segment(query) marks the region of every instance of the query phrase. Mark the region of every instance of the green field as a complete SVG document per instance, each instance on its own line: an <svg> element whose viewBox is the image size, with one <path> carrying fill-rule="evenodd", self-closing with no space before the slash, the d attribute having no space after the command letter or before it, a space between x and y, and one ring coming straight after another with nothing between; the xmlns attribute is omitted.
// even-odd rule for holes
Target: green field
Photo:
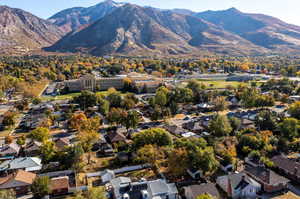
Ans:
<svg viewBox="0 0 300 199"><path fill-rule="evenodd" d="M227 81L219 80L215 81L205 80L197 80L199 81L207 86L207 88L221 89L226 88L229 86L231 86L235 88L236 88L240 85L245 86L249 85L249 83L233 81Z"/></svg>

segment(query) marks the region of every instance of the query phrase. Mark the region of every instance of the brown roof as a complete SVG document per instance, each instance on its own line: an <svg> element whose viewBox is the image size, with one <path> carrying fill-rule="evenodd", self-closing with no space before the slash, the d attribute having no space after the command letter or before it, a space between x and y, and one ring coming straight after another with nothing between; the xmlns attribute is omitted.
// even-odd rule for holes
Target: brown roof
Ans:
<svg viewBox="0 0 300 199"><path fill-rule="evenodd" d="M51 190L66 189L70 188L69 187L69 178L68 176L64 176L62 177L52 178L51 181Z"/></svg>
<svg viewBox="0 0 300 199"><path fill-rule="evenodd" d="M295 194L291 192L287 192L286 194L279 196L271 198L274 199L300 199L300 196L298 196Z"/></svg>
<svg viewBox="0 0 300 199"><path fill-rule="evenodd" d="M123 141L126 141L126 137L121 133L115 132L109 132L111 133L107 133L109 134L107 135L111 143Z"/></svg>
<svg viewBox="0 0 300 199"><path fill-rule="evenodd" d="M11 187L6 187L9 183L16 182L16 181L22 183L29 185L31 185L36 177L36 174L22 170L16 170L18 171L14 173L5 177L1 178L0 179L0 187L4 187L9 188ZM13 187L12 185L11 189Z"/></svg>
<svg viewBox="0 0 300 199"><path fill-rule="evenodd" d="M247 173L254 178L266 184L272 185L280 183L288 183L289 181L288 179L284 177L277 174L271 170L264 167L260 166L255 167L246 165L245 169L246 173Z"/></svg>
<svg viewBox="0 0 300 199"><path fill-rule="evenodd" d="M63 148L70 145L70 142L68 138L60 138L56 140L55 143L56 147L60 149L64 149Z"/></svg>
<svg viewBox="0 0 300 199"><path fill-rule="evenodd" d="M293 160L281 155L279 155L274 157L270 160L275 164L275 166L283 170L287 173L300 178L300 163L294 160Z"/></svg>

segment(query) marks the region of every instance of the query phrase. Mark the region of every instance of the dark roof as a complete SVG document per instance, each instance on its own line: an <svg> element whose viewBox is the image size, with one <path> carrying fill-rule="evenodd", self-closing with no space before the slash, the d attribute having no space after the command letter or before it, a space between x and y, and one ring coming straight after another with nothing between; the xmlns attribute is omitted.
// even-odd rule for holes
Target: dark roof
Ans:
<svg viewBox="0 0 300 199"><path fill-rule="evenodd" d="M190 122L183 124L183 126L184 128L189 130L192 131L200 131L204 130L204 128L201 124L201 122Z"/></svg>
<svg viewBox="0 0 300 199"><path fill-rule="evenodd" d="M168 131L173 134L180 135L183 133L187 132L182 128L175 125L166 125L164 128Z"/></svg>
<svg viewBox="0 0 300 199"><path fill-rule="evenodd" d="M287 158L287 157L280 155L274 157L270 160L275 164L275 166L283 170L287 173L297 177L299 178L300 176L300 163L295 160Z"/></svg>
<svg viewBox="0 0 300 199"><path fill-rule="evenodd" d="M119 133L114 131L109 133L108 132L107 136L111 143L123 141L126 141L126 137L121 133Z"/></svg>
<svg viewBox="0 0 300 199"><path fill-rule="evenodd" d="M253 166L246 165L245 170L246 172L254 178L261 181L262 182L270 185L274 185L280 183L286 183L290 181L286 178L277 174L269 169L266 168L262 166L253 167Z"/></svg>
<svg viewBox="0 0 300 199"><path fill-rule="evenodd" d="M214 183L202 183L204 184L196 185L192 185L185 187L184 186L185 193L189 192L189 196L191 196L195 199L198 196L204 194L209 194L214 197L216 198L220 198L220 196L219 192Z"/></svg>

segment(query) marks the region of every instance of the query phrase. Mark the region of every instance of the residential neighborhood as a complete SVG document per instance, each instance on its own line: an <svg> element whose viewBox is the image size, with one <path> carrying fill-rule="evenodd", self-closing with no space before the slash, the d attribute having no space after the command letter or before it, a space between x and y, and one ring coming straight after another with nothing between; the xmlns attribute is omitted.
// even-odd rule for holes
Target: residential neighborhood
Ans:
<svg viewBox="0 0 300 199"><path fill-rule="evenodd" d="M254 74L250 71L231 73L206 73L194 72L193 78L182 71L173 76L155 76L152 71L148 73L140 73L136 71L122 72L122 70L103 76L103 68L87 72L74 79L47 82L40 88L35 97L27 97L16 91L4 92L0 107L1 129L0 160L0 189L15 194L16 198L53 198L70 199L79 197L86 198L94 195L101 199L109 198L114 199L201 199L207 197L218 199L235 198L263 199L280 198L300 198L300 151L299 147L300 129L299 121L300 105L297 97L300 93L300 81L287 77L268 74Z"/></svg>

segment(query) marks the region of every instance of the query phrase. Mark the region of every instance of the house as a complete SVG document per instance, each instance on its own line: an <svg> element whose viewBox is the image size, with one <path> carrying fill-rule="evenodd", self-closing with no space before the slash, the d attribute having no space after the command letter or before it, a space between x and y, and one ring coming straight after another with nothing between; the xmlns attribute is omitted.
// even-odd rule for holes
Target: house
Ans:
<svg viewBox="0 0 300 199"><path fill-rule="evenodd" d="M226 196L233 198L233 199L238 198L256 198L257 194L261 189L261 185L253 179L245 174L246 173L234 173L227 175L218 177L216 181L218 186L228 195Z"/></svg>
<svg viewBox="0 0 300 199"><path fill-rule="evenodd" d="M70 140L66 137L62 137L64 138L59 138L56 140L55 141L55 147L59 150L57 151L61 151L65 150L66 147L71 146Z"/></svg>
<svg viewBox="0 0 300 199"><path fill-rule="evenodd" d="M12 144L5 145L1 147L0 148L0 156L16 156L18 155L20 150L20 146L19 145L15 143L10 143Z"/></svg>
<svg viewBox="0 0 300 199"><path fill-rule="evenodd" d="M40 158L36 157L21 157L11 160L7 160L1 163L0 166L0 171L10 171L12 172L16 170L21 169L27 171L32 171L30 172L38 171L42 169L42 162Z"/></svg>
<svg viewBox="0 0 300 199"><path fill-rule="evenodd" d="M108 141L109 139L110 143L114 144L116 143L127 142L127 140L123 133L115 131L111 131L113 132L109 132L107 135Z"/></svg>
<svg viewBox="0 0 300 199"><path fill-rule="evenodd" d="M112 198L117 199L138 199L140 198L155 199L159 198L164 199L177 199L178 197L178 191L175 184L173 183L168 183L161 179L159 179L151 181L147 181L143 180L138 182L132 182L130 178L122 177L111 179L108 191L112 197Z"/></svg>
<svg viewBox="0 0 300 199"><path fill-rule="evenodd" d="M185 132L187 131L182 128L176 125L165 125L164 127L167 131L176 136L180 136L185 133L187 133Z"/></svg>
<svg viewBox="0 0 300 199"><path fill-rule="evenodd" d="M297 160L286 158L288 157L281 155L279 155L274 157L270 160L273 162L275 167L280 171L285 174L288 178L297 182L300 183L300 162L296 161Z"/></svg>
<svg viewBox="0 0 300 199"><path fill-rule="evenodd" d="M13 189L16 193L17 194L27 194L29 191L32 184L36 177L36 174L29 172L21 170L18 170L13 173L10 174L5 177L0 178L0 189Z"/></svg>
<svg viewBox="0 0 300 199"><path fill-rule="evenodd" d="M273 199L300 199L300 196L297 195L292 192L290 192L290 191L282 195L274 197L271 198Z"/></svg>
<svg viewBox="0 0 300 199"><path fill-rule="evenodd" d="M246 173L262 185L262 190L268 193L270 193L284 190L286 189L288 184L290 181L286 178L277 174L269 169L265 168L265 167L260 165L255 167L254 166L246 165L245 170Z"/></svg>
<svg viewBox="0 0 300 199"><path fill-rule="evenodd" d="M204 184L196 185L191 185L183 188L184 190L184 194L186 198L187 199L196 199L197 197L198 196L204 194L208 194L214 197L215 198L220 198L220 194L214 183L202 183Z"/></svg>
<svg viewBox="0 0 300 199"><path fill-rule="evenodd" d="M61 195L68 194L69 190L69 177L67 176L63 176L59 177L51 178L50 180L51 194L54 195Z"/></svg>
<svg viewBox="0 0 300 199"><path fill-rule="evenodd" d="M241 122L241 128L244 129L255 129L256 128L255 123L256 122L246 119L242 119Z"/></svg>
<svg viewBox="0 0 300 199"><path fill-rule="evenodd" d="M24 151L27 156L35 156L40 155L40 148L42 145L42 143L37 141L32 141L28 143L25 147Z"/></svg>
<svg viewBox="0 0 300 199"><path fill-rule="evenodd" d="M201 122L195 122L191 121L193 122L188 122L183 124L183 128L184 128L195 133L201 134L205 129L202 125Z"/></svg>

